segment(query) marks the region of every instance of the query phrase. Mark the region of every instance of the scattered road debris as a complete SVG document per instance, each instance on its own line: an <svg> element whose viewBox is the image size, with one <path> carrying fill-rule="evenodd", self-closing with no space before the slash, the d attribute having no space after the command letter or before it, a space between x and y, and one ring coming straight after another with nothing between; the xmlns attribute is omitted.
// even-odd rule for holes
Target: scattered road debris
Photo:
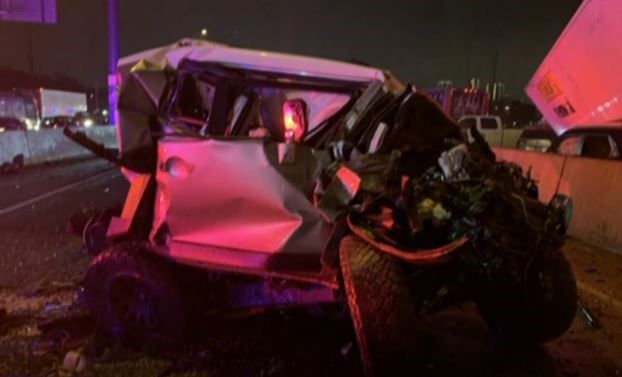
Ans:
<svg viewBox="0 0 622 377"><path fill-rule="evenodd" d="M596 329L600 329L601 327L600 323L598 320L594 315L591 310L590 310L580 301L578 301L577 306L578 304L579 313L580 313L582 317L590 327Z"/></svg>

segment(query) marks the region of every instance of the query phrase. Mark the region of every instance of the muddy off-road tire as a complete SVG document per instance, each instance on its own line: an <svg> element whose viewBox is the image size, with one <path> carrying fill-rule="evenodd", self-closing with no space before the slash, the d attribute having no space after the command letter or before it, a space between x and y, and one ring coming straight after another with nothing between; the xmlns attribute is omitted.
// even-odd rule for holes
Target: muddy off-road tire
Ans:
<svg viewBox="0 0 622 377"><path fill-rule="evenodd" d="M416 316L406 280L399 266L393 258L374 250L370 245L352 235L341 240L340 249L340 261L344 286L352 320L358 343L364 371L366 376L402 376L411 374L416 337Z"/></svg>
<svg viewBox="0 0 622 377"><path fill-rule="evenodd" d="M559 337L565 333L571 325L575 316L577 307L577 290L575 278L570 265L562 251L549 250L543 252L533 260L526 274L527 278L525 285L478 302L478 309L483 319L491 330L503 344L510 346L525 346L542 343Z"/></svg>
<svg viewBox="0 0 622 377"><path fill-rule="evenodd" d="M187 314L183 299L174 282L168 265L157 257L140 250L132 244L119 244L108 249L94 259L87 272L85 279L85 296L88 307L109 334L121 340L124 344L134 346L170 346L178 343L186 334Z"/></svg>

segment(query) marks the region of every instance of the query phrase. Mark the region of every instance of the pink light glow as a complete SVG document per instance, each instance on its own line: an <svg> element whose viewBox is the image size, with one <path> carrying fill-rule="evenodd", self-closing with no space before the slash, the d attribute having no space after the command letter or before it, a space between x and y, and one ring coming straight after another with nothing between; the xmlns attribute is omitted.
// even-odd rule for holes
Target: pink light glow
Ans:
<svg viewBox="0 0 622 377"><path fill-rule="evenodd" d="M283 105L283 119L286 139L300 140L306 129L305 122L305 108L303 100L291 100L289 101L285 101Z"/></svg>
<svg viewBox="0 0 622 377"><path fill-rule="evenodd" d="M619 21L619 16L622 12L622 2L618 0L585 0L527 86L526 92L542 113L545 118L558 133L578 125L598 125L622 118L622 101L617 100L622 94L622 76L616 74L622 61L622 50L619 46L622 35L622 25Z"/></svg>

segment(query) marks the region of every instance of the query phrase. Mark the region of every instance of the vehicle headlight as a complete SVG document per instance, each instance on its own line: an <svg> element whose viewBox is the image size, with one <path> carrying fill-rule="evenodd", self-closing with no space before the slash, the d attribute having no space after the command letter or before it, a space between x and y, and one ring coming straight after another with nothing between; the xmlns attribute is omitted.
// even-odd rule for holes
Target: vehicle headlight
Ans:
<svg viewBox="0 0 622 377"><path fill-rule="evenodd" d="M93 126L93 122L94 123L92 119L85 119L83 123L84 128L85 127L89 127Z"/></svg>

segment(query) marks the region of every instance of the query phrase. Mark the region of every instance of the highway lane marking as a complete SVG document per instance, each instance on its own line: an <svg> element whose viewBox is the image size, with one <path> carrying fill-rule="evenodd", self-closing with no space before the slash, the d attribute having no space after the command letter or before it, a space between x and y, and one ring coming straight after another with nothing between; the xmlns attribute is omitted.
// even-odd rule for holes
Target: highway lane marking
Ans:
<svg viewBox="0 0 622 377"><path fill-rule="evenodd" d="M105 177L111 176L116 173L118 173L118 169L113 169L97 174L86 179L75 182L61 187L51 191L6 208L0 209L0 216L13 212L36 203L43 200L70 190L83 185L96 181Z"/></svg>
<svg viewBox="0 0 622 377"><path fill-rule="evenodd" d="M586 284L581 282L577 282L577 287L581 290L601 300L619 308L622 308L622 302L601 291Z"/></svg>

